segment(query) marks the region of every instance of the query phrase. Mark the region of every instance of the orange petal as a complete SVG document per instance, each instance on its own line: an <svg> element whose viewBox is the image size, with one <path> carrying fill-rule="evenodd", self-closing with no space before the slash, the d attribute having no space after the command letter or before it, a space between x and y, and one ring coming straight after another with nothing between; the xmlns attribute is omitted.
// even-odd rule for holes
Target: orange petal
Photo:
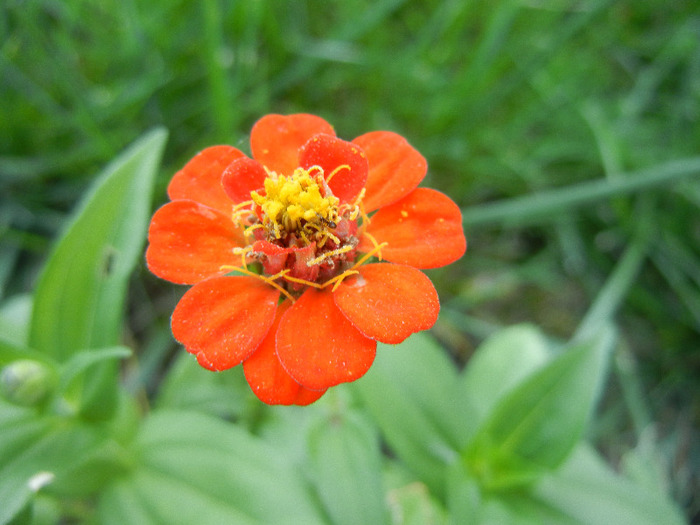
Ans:
<svg viewBox="0 0 700 525"><path fill-rule="evenodd" d="M308 390L297 383L283 368L277 356L275 348L275 339L278 326L282 315L291 305L291 301L285 301L278 307L275 321L267 335L253 355L243 362L245 376L254 394L263 402L271 405L280 404L285 405L298 404L307 405L319 398L326 392Z"/></svg>
<svg viewBox="0 0 700 525"><path fill-rule="evenodd" d="M267 174L260 163L247 157L242 157L231 163L224 171L221 182L224 190L233 203L237 204L251 199L251 191L262 189Z"/></svg>
<svg viewBox="0 0 700 525"><path fill-rule="evenodd" d="M300 166L308 169L314 166L320 166L323 170L328 184L334 195L344 202L351 202L365 185L368 174L368 164L366 156L359 146L330 135L319 134L310 139L300 150L299 158Z"/></svg>
<svg viewBox="0 0 700 525"><path fill-rule="evenodd" d="M200 365L211 370L218 371L234 367L250 356L259 346L267 334L275 318L279 292L256 277L240 276L232 277L216 277L197 284L187 291L177 305L172 316L171 325L174 337L184 345L188 352L195 354Z"/></svg>
<svg viewBox="0 0 700 525"><path fill-rule="evenodd" d="M396 133L384 131L369 132L351 141L360 146L365 153L369 163L369 173L366 185L366 194L363 201L365 212L370 212L397 201L405 196L418 186L425 176L427 171L427 160L402 137Z"/></svg>
<svg viewBox="0 0 700 525"><path fill-rule="evenodd" d="M255 123L251 132L251 148L253 157L269 169L280 174L291 174L299 165L299 149L313 136L320 133L336 135L331 125L321 118L310 114L295 114L287 116L271 114L262 118Z"/></svg>
<svg viewBox="0 0 700 525"><path fill-rule="evenodd" d="M444 266L460 258L466 250L466 240L463 232L461 212L455 203L443 193L427 188L417 188L403 199L379 210L371 217L371 221L366 231L380 243L387 241L388 245L381 250L382 257L389 261L424 269ZM369 252L375 245L364 235L358 247L358 251Z"/></svg>
<svg viewBox="0 0 700 525"><path fill-rule="evenodd" d="M356 328L366 336L387 344L399 344L413 333L431 328L437 319L440 305L437 293L429 278L420 271L412 267L388 263L366 264L359 268L359 274L344 280L333 295L337 306Z"/></svg>
<svg viewBox="0 0 700 525"><path fill-rule="evenodd" d="M222 175L226 167L236 159L245 155L234 147L222 145L206 148L189 161L181 170L174 175L168 187L168 195L171 200L187 199L196 201L227 214L231 213L232 203L224 191L221 182Z"/></svg>
<svg viewBox="0 0 700 525"><path fill-rule="evenodd" d="M312 390L302 387L294 401L294 405L302 406L306 406L316 401L325 394L326 390L320 391L316 391Z"/></svg>
<svg viewBox="0 0 700 525"><path fill-rule="evenodd" d="M149 244L146 254L146 259L149 270L161 278L180 284L193 284L213 276L227 272L221 269L221 265L240 265L240 258L232 253L233 248L243 246L244 240L241 230L235 227L229 216L199 203L187 200L169 202L156 211L150 223L148 236Z"/></svg>
<svg viewBox="0 0 700 525"><path fill-rule="evenodd" d="M376 351L376 342L362 335L338 309L329 290L317 290L310 287L282 317L276 338L277 354L285 370L300 384L311 390L323 390L340 383L353 381L365 374L373 362Z"/></svg>

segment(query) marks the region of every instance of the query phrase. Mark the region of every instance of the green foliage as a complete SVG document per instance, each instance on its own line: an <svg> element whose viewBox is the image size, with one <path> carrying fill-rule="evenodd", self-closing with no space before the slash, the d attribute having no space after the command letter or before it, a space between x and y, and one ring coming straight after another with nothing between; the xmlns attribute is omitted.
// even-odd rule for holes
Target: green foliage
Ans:
<svg viewBox="0 0 700 525"><path fill-rule="evenodd" d="M531 373L497 403L475 436L473 442L466 452L465 460L486 486L517 485L537 477L544 471L558 467L582 437L584 429L598 395L611 345L610 337L602 337L603 341L569 349L540 369Z"/></svg>
<svg viewBox="0 0 700 525"><path fill-rule="evenodd" d="M29 346L63 363L77 350L117 344L120 340L126 284L137 260L141 260L147 219L149 214L153 183L166 138L165 131L157 130L144 137L114 161L96 181L92 192L87 195L53 253L42 274L34 298Z"/></svg>
<svg viewBox="0 0 700 525"><path fill-rule="evenodd" d="M116 420L121 396L117 380L117 370L110 361L130 356L131 350L123 347L90 349L90 345L117 343L123 322L123 304L129 277L143 244L152 185L165 138L165 132L157 131L148 135L117 159L97 181L51 256L34 297L27 348L9 341L0 343L1 358L14 383L7 399L19 405L38 405L20 410L2 402L0 411L5 443L0 455L4 475L0 493L3 506L0 516L0 523L6 523L26 506L31 496L48 483L81 496L94 492L122 460L114 451L120 447L112 440L121 433L108 431L99 424L87 424L75 415L92 416L95 409L100 420ZM34 363L45 371L43 384L37 384L34 377L14 373L14 369L24 363ZM19 394L42 387L41 405L16 398ZM108 249L113 256L109 271L104 271L104 257Z"/></svg>
<svg viewBox="0 0 700 525"><path fill-rule="evenodd" d="M348 524L387 523L381 475L381 460L378 437L375 430L353 412L344 413L332 414L325 418L319 418L309 432L308 441L310 476L318 490L320 498L330 517L333 524Z"/></svg>
<svg viewBox="0 0 700 525"><path fill-rule="evenodd" d="M324 523L318 511L312 504L301 477L293 464L277 450L235 426L205 415L190 412L166 410L155 412L145 420L133 446L138 463L128 475L115 481L101 494L98 512L100 524L123 523L125 519L136 524L191 522L207 524L232 523Z"/></svg>
<svg viewBox="0 0 700 525"><path fill-rule="evenodd" d="M691 518L697 515L697 451L683 447L697 431L697 341L700 330L700 240L698 17L694 2L582 0L577 2L406 0L194 2L6 1L0 8L0 100L0 368L29 360L46 374L46 381L17 383L21 397L0 400L0 523L116 522L493 523L683 523L683 517L666 494L672 492ZM264 407L249 393L240 370L211 375L183 352L171 363L168 323L176 295L138 271L151 200L163 201L165 181L198 150L220 142L245 149L251 124L264 113L299 111L324 115L346 139L376 128L399 131L431 162L426 183L447 193L462 206L470 249L463 261L430 274L441 294L442 312L433 339L418 335L397 347L380 346L376 364L363 379L305 409ZM144 130L163 126L171 130L166 169L155 179L166 136L155 130L118 156ZM621 456L624 475L612 470L605 458ZM596 413L608 366L612 376ZM93 182L92 173L110 164Z"/></svg>
<svg viewBox="0 0 700 525"><path fill-rule="evenodd" d="M465 421L453 417L455 407L459 407L459 401L452 396L451 392L455 371L440 348L428 340L420 344L414 336L400 347L414 348L414 352L402 352L400 348L379 345L378 356L369 374L355 385L358 395L381 430L384 437L404 464L419 475L421 479L433 491L440 494L444 491L444 470L447 464L455 460L455 452L449 441L449 429L469 425ZM435 376L426 375L425 370L430 370Z"/></svg>
<svg viewBox="0 0 700 525"><path fill-rule="evenodd" d="M398 347L381 346L373 368L353 385L340 387L297 417L291 409L254 411L244 402L228 407L220 401L236 392L245 400L241 376L222 374L216 380L184 356L172 367L157 399L157 408L142 417L115 375L99 375L110 362L130 357L130 349L120 346L74 347L67 344L71 333L77 345L114 341L95 331L94 323L76 323L70 330L53 324L42 304L65 296L83 305L122 307L127 271L110 287L98 279L81 283L65 262L64 248L95 219L94 209L112 199L135 206L134 238L117 245L124 251L142 244L147 216L137 210L148 205L133 194L145 188L127 184L128 191L113 192L113 181L151 181L164 135L159 133L137 142L95 186L48 262L34 304L30 342L45 341L39 326L65 340L61 353L44 346L35 351L10 341L0 344L0 355L11 373L6 396L19 407L0 401L0 465L3 469L0 491L4 503L0 523L38 518L43 512L58 520L61 503L95 500L82 517L106 523L164 523L183 520L201 523L387 523L434 522L594 523L613 518L635 523L683 522L676 508L659 492L612 473L600 458L583 444L584 430L601 392L614 339L603 314L595 305L575 343L557 350L535 326L521 325L500 332L484 342L465 371L459 372L440 346L424 334L417 334ZM83 268L94 268L103 258L102 243L114 242L114 237L89 238L95 247L81 255ZM123 216L109 213L102 232L119 231ZM41 398L27 404L15 395L41 387ZM56 506L43 507L33 501L39 492ZM619 290L621 280L616 274L605 289ZM84 410L99 399L100 417ZM394 455L382 456L379 440L384 440ZM97 371L99 379L87 397L84 392ZM239 419L239 425L220 419L222 415Z"/></svg>

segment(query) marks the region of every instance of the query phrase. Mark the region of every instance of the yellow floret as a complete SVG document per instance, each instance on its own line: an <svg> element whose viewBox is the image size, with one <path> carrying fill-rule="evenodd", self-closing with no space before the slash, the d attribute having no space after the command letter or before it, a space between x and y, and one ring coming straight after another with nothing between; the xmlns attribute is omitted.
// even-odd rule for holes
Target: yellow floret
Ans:
<svg viewBox="0 0 700 525"><path fill-rule="evenodd" d="M279 175L273 172L265 179L264 186L266 195L260 195L256 192L251 192L252 201L259 206L263 213L263 223L269 234L277 238L289 233L299 233L301 238L308 242L312 240L325 240L331 233L326 231L339 220L338 208L339 200L333 195L323 196L318 180L307 170L298 167L291 176ZM316 167L313 175L323 178L323 171ZM315 239L308 239L311 234Z"/></svg>

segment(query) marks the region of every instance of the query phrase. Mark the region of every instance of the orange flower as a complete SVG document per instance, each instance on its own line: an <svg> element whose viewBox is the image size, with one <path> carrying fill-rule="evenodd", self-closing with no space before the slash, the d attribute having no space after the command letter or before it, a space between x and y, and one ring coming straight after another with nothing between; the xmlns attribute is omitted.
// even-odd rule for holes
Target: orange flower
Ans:
<svg viewBox="0 0 700 525"><path fill-rule="evenodd" d="M427 161L398 134L382 131L367 133L350 142L340 140L326 121L313 115L266 115L254 125L251 135L252 159L230 145L206 148L175 174L168 187L169 202L155 212L149 228L148 267L157 276L176 283L193 285L178 302L172 317L173 334L205 369L220 371L243 363L245 376L254 393L267 404L311 404L331 386L358 379L370 368L375 356L377 341L397 345L412 333L433 327L439 313L439 300L431 281L419 270L443 266L461 258L466 248L460 210L450 198L432 189L416 188L427 172ZM390 262L367 263L372 257Z"/></svg>

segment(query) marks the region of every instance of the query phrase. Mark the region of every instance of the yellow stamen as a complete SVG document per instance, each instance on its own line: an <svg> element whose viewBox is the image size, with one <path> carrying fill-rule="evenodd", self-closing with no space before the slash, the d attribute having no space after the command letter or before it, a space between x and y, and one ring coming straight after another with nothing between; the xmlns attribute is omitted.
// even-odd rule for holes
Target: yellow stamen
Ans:
<svg viewBox="0 0 700 525"><path fill-rule="evenodd" d="M381 251L381 248L389 244L386 242L376 245L374 249L366 254L349 269L341 274L330 279L323 284L323 288L332 282L337 281L333 287L331 291L335 291L339 285L344 279L350 275L360 273L355 269L363 264L376 253Z"/></svg>
<svg viewBox="0 0 700 525"><path fill-rule="evenodd" d="M233 207L232 211L235 212L247 206L249 206L253 204L253 200L248 200L237 204Z"/></svg>
<svg viewBox="0 0 700 525"><path fill-rule="evenodd" d="M285 274L283 277L286 280L295 283L302 284L308 286L313 287L317 289L321 289L325 286L311 281L290 276Z"/></svg>
<svg viewBox="0 0 700 525"><path fill-rule="evenodd" d="M247 270L246 255L254 250L251 246L248 246L244 248L238 247L234 247L232 251L236 255L240 254L241 256L242 262L242 266Z"/></svg>
<svg viewBox="0 0 700 525"><path fill-rule="evenodd" d="M322 167L318 165L314 165L310 167L305 171L310 174L315 171L316 172L317 172L321 175L323 175L324 171Z"/></svg>
<svg viewBox="0 0 700 525"><path fill-rule="evenodd" d="M242 202L234 206L232 210L232 221L236 226L240 226L243 221L241 219L250 215L252 211L250 207L254 201L250 200L248 201Z"/></svg>
<svg viewBox="0 0 700 525"><path fill-rule="evenodd" d="M371 222L371 220L364 210L363 204L359 202L358 206L359 210L359 215L361 216L362 220L362 224L359 231L363 232Z"/></svg>
<svg viewBox="0 0 700 525"><path fill-rule="evenodd" d="M389 243L385 242L380 244L379 244L371 251L366 254L350 268L342 273L328 280L321 284L302 279L296 278L286 275L283 276L284 279L293 282L313 287L317 289L322 289L334 283L334 285L331 291L335 291L341 282L348 276L360 273L355 269L363 264L370 258Z"/></svg>
<svg viewBox="0 0 700 525"><path fill-rule="evenodd" d="M383 245L380 245L377 241L374 236L367 232L364 232L364 234L373 244L375 248L370 253L375 254L373 253L377 253L377 258L378 256L379 261L382 261L381 249L382 247L387 245L389 243L385 242L381 244Z"/></svg>
<svg viewBox="0 0 700 525"><path fill-rule="evenodd" d="M326 231L340 220L338 209L339 199L331 194L326 194L325 189L311 173L318 170L323 175L322 167L314 166L308 169L297 168L291 176L279 175L272 171L264 182L265 195L261 195L254 191L250 194L255 205L259 206L263 216L263 225L271 236L278 240L288 233L299 233L304 228L306 235L300 235L307 245L324 237ZM315 239L308 238L314 229L320 233Z"/></svg>
<svg viewBox="0 0 700 525"><path fill-rule="evenodd" d="M257 229L263 228L263 224L257 223L259 224L254 224L247 227L244 231L244 236L248 236L252 235L252 231L256 230Z"/></svg>
<svg viewBox="0 0 700 525"><path fill-rule="evenodd" d="M326 179L325 179L328 184L333 177L333 176L343 169L346 169L351 170L350 166L346 164L337 167L332 171Z"/></svg>
<svg viewBox="0 0 700 525"><path fill-rule="evenodd" d="M346 277L355 274L359 274L359 271L350 269L324 283L324 287L328 285L333 282L335 282L330 292L334 292L336 290Z"/></svg>
<svg viewBox="0 0 700 525"><path fill-rule="evenodd" d="M279 291L294 303L296 301L291 294L276 282L274 280L285 275L289 270L284 270L273 276L265 276L251 271L246 268L226 265L222 265L219 269L228 272L233 271L261 279L263 281Z"/></svg>
<svg viewBox="0 0 700 525"><path fill-rule="evenodd" d="M319 256L307 262L307 266L313 266L318 264L330 257L333 257L337 255L351 251L355 246L347 245L343 247L333 250L326 252Z"/></svg>

